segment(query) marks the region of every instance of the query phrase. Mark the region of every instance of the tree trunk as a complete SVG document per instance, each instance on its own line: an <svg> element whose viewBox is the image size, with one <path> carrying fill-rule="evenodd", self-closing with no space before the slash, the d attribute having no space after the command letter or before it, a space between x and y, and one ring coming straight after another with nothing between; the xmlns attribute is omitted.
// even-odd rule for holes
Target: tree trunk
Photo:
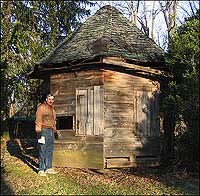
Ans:
<svg viewBox="0 0 200 196"><path fill-rule="evenodd" d="M156 1L154 0L153 2L152 15L152 23L151 36L152 39L155 40L154 36L154 32L155 20L156 15L155 8Z"/></svg>
<svg viewBox="0 0 200 196"><path fill-rule="evenodd" d="M175 32L177 25L176 21L177 11L178 1L176 0L167 0L167 2L164 6L162 1L159 1L160 6L163 13L167 28L168 34L168 42L170 42L171 37L174 32Z"/></svg>
<svg viewBox="0 0 200 196"><path fill-rule="evenodd" d="M164 114L163 126L164 130L164 146L163 157L164 155L163 159L165 162L171 160L173 157L174 159L174 141L175 135L174 137L175 123L175 116L172 111L172 113L170 114Z"/></svg>
<svg viewBox="0 0 200 196"><path fill-rule="evenodd" d="M146 1L144 1L144 7L143 5L144 9L143 7L144 13L144 23L143 21L144 27L144 31L147 36L149 36L149 29L147 20L147 16L146 5Z"/></svg>
<svg viewBox="0 0 200 196"><path fill-rule="evenodd" d="M136 26L138 13L139 5L140 1L138 1L136 5L134 5L135 1L130 1L132 2L126 2L126 4L131 15L131 20Z"/></svg>

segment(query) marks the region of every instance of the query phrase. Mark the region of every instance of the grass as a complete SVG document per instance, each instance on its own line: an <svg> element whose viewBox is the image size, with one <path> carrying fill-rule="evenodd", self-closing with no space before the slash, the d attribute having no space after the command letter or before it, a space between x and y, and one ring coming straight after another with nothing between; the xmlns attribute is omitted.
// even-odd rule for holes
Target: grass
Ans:
<svg viewBox="0 0 200 196"><path fill-rule="evenodd" d="M159 175L155 173L147 173L143 170L141 170L113 169L102 170L97 172L85 169L65 168L57 168L59 175L49 175L46 177L39 177L35 171L34 166L30 167L30 164L24 161L23 158L29 156L24 152L23 156L16 153L23 153L14 145L10 145L13 147L8 149L8 137L4 136L1 142L1 182L1 195L78 195L199 195L199 180L190 176L165 175ZM36 162L37 158L35 158Z"/></svg>

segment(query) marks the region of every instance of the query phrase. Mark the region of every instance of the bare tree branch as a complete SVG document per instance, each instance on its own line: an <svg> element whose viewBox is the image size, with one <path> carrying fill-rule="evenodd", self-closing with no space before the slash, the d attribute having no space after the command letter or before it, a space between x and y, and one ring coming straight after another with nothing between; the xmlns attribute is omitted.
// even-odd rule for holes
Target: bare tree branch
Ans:
<svg viewBox="0 0 200 196"><path fill-rule="evenodd" d="M156 14L155 9L156 1L155 0L153 1L152 14L152 26L151 33L151 37L154 41L154 32L155 20Z"/></svg>
<svg viewBox="0 0 200 196"><path fill-rule="evenodd" d="M179 9L180 8L186 13L189 18L190 14L183 6L179 5Z"/></svg>
<svg viewBox="0 0 200 196"><path fill-rule="evenodd" d="M159 2L161 9L163 13L167 28L168 32L168 40L170 40L171 36L176 29L177 23L176 19L177 15L177 10L178 2L177 0L171 1L173 0L167 0L166 4L164 6L162 2L162 1L159 0Z"/></svg>
<svg viewBox="0 0 200 196"><path fill-rule="evenodd" d="M194 7L192 6L192 3L191 0L189 0L189 5L192 12L192 15L195 15ZM195 3L193 2L193 3ZM193 5L194 5L194 4Z"/></svg>

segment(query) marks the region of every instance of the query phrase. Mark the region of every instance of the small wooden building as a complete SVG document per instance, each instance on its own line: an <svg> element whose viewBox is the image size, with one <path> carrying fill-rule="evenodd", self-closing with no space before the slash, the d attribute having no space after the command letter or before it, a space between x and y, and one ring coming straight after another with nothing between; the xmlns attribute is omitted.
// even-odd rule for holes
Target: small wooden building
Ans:
<svg viewBox="0 0 200 196"><path fill-rule="evenodd" d="M55 141L53 166L85 168L98 168L131 167L140 164L147 163L151 163L159 160L160 150L159 105L159 98L160 80L162 77L162 71L158 68L163 66L164 62L164 51L159 47L115 8L111 6L104 6L93 15L70 36L64 40L46 57L36 64L31 77L42 78L50 82L50 90L55 96L55 109L57 113L57 126L60 133L59 139Z"/></svg>

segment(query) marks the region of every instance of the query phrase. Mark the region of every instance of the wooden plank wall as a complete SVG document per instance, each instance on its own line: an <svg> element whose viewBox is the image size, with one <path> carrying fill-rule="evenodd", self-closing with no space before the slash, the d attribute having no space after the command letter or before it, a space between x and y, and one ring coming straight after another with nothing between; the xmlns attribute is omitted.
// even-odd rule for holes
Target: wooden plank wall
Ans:
<svg viewBox="0 0 200 196"><path fill-rule="evenodd" d="M153 105L151 104L147 107L157 107L156 103L151 100L152 96L152 92L156 90L155 85L149 79L141 78L128 74L111 71L104 71L104 105L105 109L104 124L104 156L109 162L111 158L115 159L121 157L121 160L130 157L133 162L136 156L140 157L150 155L148 156L154 155L159 153L159 130L158 123L151 124L150 121L154 120L155 116L158 117L158 108L147 108L150 110L157 113L152 117L150 113L144 114L141 111L142 109L142 104L147 102L155 104ZM139 134L139 128L142 128L142 134ZM142 121L145 114L146 121ZM141 100L137 100L138 97Z"/></svg>
<svg viewBox="0 0 200 196"><path fill-rule="evenodd" d="M53 158L53 165L56 166L61 167L65 167L84 168L103 169L104 165L103 152L103 143L102 138L98 137L92 138L94 137L86 137L88 138L80 137L72 137L68 136L65 140L57 140L55 143Z"/></svg>
<svg viewBox="0 0 200 196"><path fill-rule="evenodd" d="M157 123L158 117L158 108L157 95L153 93L158 88L151 80L127 74L109 70L99 71L88 70L75 73L64 73L51 76L51 91L55 96L55 107L57 114L73 115L75 118L76 112L76 89L83 89L87 87L103 85L104 97L104 109L103 123L102 125L104 129L104 159L108 158L111 163L110 158L117 159L121 157L121 160L135 161L135 157L139 157L155 155L159 153L159 124ZM151 110L151 114L147 114L148 119L145 123L141 120L145 118L140 105L149 101L150 99L150 105L146 104L147 108ZM143 129L142 134L139 134L139 128ZM142 99L138 101L141 97ZM97 100L98 96L96 96Z"/></svg>
<svg viewBox="0 0 200 196"><path fill-rule="evenodd" d="M103 72L99 71L82 71L75 73L66 73L54 75L51 76L51 91L55 96L55 109L57 114L62 115L74 115L74 123L73 130L69 131L61 131L61 135L60 139L56 140L55 143L53 163L54 166L66 167L87 168L96 168L101 169L104 167L103 150L103 140L102 136L97 137L93 136L75 136L76 124L76 95L77 89L87 92L88 86L89 87L98 86L103 84ZM84 102L84 100L79 100Z"/></svg>
<svg viewBox="0 0 200 196"><path fill-rule="evenodd" d="M55 96L55 107L57 114L60 114L75 115L76 109L76 89L83 89L87 87L97 86L103 84L103 72L101 71L94 71L90 70L92 71L85 71L69 73L65 73L54 75L51 76L51 92L56 95Z"/></svg>
<svg viewBox="0 0 200 196"><path fill-rule="evenodd" d="M121 164L122 160L128 160L128 157L132 157L132 148L134 135L133 126L134 128L133 109L133 80L130 75L112 71L104 71L104 105L105 109L104 124L104 156L107 167L112 167L112 165L117 166L115 165Z"/></svg>

